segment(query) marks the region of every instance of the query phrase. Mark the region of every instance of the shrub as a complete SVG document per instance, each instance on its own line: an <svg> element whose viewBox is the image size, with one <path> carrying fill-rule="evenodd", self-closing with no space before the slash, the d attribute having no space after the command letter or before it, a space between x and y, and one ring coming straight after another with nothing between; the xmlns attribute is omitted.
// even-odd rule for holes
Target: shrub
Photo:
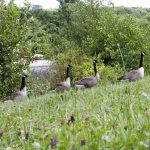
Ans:
<svg viewBox="0 0 150 150"><path fill-rule="evenodd" d="M4 0L0 1L0 15L1 13L0 20L1 25L0 28L0 38L1 36L0 45L0 54L1 52L0 59L0 98L5 97L5 96L10 94L18 89L20 85L19 82L22 75L22 71L25 66L21 63L19 62L21 57L27 54L27 53L26 49L21 49L21 46L23 43L24 36L26 31L26 27L25 23L22 23L21 11L12 1L6 6Z"/></svg>

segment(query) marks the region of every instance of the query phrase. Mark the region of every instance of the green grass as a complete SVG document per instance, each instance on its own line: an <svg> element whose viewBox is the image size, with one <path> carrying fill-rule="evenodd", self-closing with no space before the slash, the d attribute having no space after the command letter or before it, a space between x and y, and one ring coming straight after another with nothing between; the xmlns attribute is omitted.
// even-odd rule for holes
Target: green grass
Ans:
<svg viewBox="0 0 150 150"><path fill-rule="evenodd" d="M136 82L126 83L119 83L103 85L100 84L96 87L89 89L81 90L77 90L72 89L63 93L51 93L35 98L28 99L21 102L7 103L0 103L0 150L5 149L10 146L12 150L30 150L34 149L32 143L38 142L43 150L51 149L51 138L56 137L58 142L55 149L68 150L79 150L77 149L86 150L86 149L93 150L125 150L136 149L140 150L147 149L150 142L150 77L148 76L141 80ZM68 119L71 114L74 114L75 121L68 124ZM80 143L82 139L86 141L83 147ZM25 131L24 136L20 131Z"/></svg>

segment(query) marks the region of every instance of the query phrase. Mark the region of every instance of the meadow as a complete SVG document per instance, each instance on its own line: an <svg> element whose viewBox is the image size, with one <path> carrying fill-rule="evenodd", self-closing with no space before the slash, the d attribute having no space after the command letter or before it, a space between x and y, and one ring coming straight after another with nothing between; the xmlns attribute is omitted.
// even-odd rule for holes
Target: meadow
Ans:
<svg viewBox="0 0 150 150"><path fill-rule="evenodd" d="M42 96L36 97L31 97L30 99L26 99L20 102L16 102L6 103L0 102L0 150L27 150L38 149L45 150L49 149L72 150L87 150L85 149L94 150L144 150L150 149L150 86L149 82L150 76L146 76L144 79L134 82L117 82L113 84L111 83L104 84L100 83L94 88L81 90L71 89L62 93L50 92Z"/></svg>

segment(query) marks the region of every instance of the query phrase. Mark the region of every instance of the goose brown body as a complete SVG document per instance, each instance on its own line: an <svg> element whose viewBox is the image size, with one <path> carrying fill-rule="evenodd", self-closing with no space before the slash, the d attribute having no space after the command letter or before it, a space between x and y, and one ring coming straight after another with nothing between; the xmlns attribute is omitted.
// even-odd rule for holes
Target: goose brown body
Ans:
<svg viewBox="0 0 150 150"><path fill-rule="evenodd" d="M144 77L144 73L143 60L144 53L141 53L140 64L139 69L135 70L133 70L122 76L117 79L117 80L122 81L134 81L140 79Z"/></svg>
<svg viewBox="0 0 150 150"><path fill-rule="evenodd" d="M89 76L84 78L80 80L75 82L75 87L80 88L88 88L92 87L97 84L97 83L99 80L99 73L97 71L96 65L97 61L95 59L93 62L95 76Z"/></svg>

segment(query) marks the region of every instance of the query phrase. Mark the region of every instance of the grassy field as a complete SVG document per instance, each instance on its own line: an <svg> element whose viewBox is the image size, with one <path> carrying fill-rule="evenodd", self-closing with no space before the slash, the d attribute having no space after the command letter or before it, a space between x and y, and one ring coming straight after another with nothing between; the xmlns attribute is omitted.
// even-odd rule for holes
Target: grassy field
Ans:
<svg viewBox="0 0 150 150"><path fill-rule="evenodd" d="M141 80L136 82L126 83L119 83L103 85L100 84L96 87L90 88L92 89L78 90L72 89L61 94L55 93L51 93L35 98L28 99L21 102L5 103L0 102L0 150L10 149L13 150L25 150L40 149L45 150L49 149L74 150L87 150L85 149L94 150L137 150L150 149L150 75Z"/></svg>

